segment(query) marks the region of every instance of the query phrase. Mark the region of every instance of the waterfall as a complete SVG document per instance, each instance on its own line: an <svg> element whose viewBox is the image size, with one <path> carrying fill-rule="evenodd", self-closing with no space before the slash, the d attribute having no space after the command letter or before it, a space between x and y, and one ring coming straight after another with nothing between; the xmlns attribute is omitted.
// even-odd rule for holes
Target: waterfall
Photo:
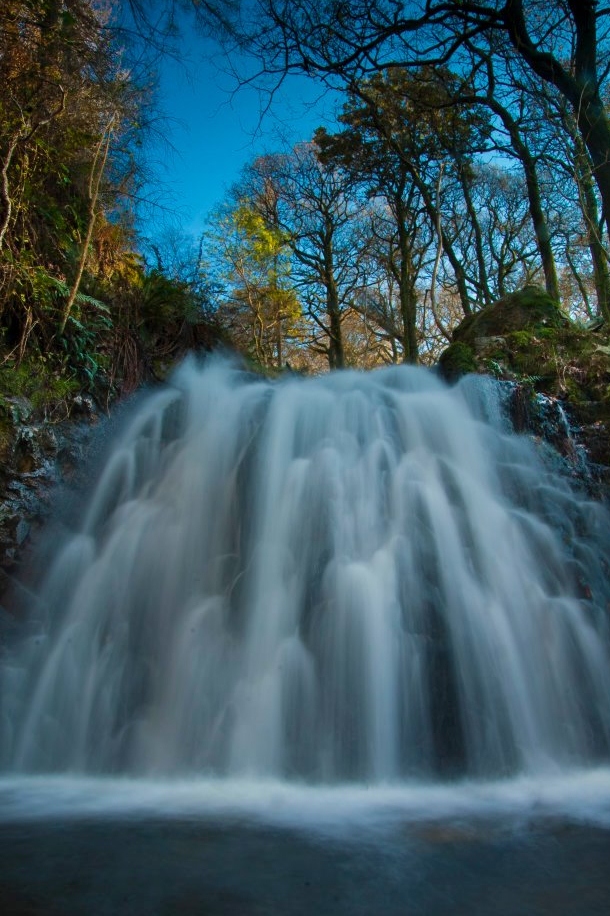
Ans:
<svg viewBox="0 0 610 916"><path fill-rule="evenodd" d="M609 520L605 510L544 464L531 440L512 433L504 414L502 389L489 379L471 377L450 389L429 371L403 366L366 373L347 371L313 379L262 380L223 358L212 357L202 366L187 360L166 387L137 403L111 451L77 530L60 546L40 591L38 620L5 655L0 664L0 762L5 772L273 777L318 783L371 782L531 774L606 760L610 751Z"/></svg>

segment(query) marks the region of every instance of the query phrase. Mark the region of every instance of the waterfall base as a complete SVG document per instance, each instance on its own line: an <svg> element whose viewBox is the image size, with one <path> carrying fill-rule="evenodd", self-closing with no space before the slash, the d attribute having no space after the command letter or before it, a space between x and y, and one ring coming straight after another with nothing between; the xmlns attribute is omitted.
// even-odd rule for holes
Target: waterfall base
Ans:
<svg viewBox="0 0 610 916"><path fill-rule="evenodd" d="M460 825L477 825L484 833L529 827L542 822L581 823L610 830L610 767L547 773L543 778L527 776L501 781L461 780L453 783L407 782L366 786L350 784L323 786L288 783L284 780L178 779L89 778L64 776L4 777L0 779L0 823L92 821L165 821L197 819L203 823L258 826L264 829L287 829L348 843L364 841L369 833L402 828L441 830L452 825L459 834Z"/></svg>
<svg viewBox="0 0 610 916"><path fill-rule="evenodd" d="M469 916L493 913L497 916L606 916L610 897L610 771L606 769L541 780L523 779L501 783L359 788L288 787L284 782L247 783L226 781L160 782L35 777L0 780L0 898L5 913L61 916L94 913L98 916L138 916L142 913L220 916L305 916L365 916L380 911L386 916Z"/></svg>

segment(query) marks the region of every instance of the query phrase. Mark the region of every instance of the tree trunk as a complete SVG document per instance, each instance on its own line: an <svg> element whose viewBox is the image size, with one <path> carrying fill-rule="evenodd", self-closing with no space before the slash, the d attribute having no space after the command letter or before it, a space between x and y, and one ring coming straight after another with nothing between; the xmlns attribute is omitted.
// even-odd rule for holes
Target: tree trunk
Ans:
<svg viewBox="0 0 610 916"><path fill-rule="evenodd" d="M599 315L610 314L610 273L608 269L607 256L600 235L600 227L597 201L587 155L580 136L575 136L575 169L577 181L580 192L581 205L587 229L587 235L594 273L594 279Z"/></svg>
<svg viewBox="0 0 610 916"><path fill-rule="evenodd" d="M282 323L283 319L280 313L277 319L276 342L277 362L277 366L280 371L283 367L283 332Z"/></svg>
<svg viewBox="0 0 610 916"><path fill-rule="evenodd" d="M2 164L2 168L0 172L0 202L2 209L2 213L0 217L0 250L2 249L7 231L10 223L12 212L12 200L10 194L8 172L20 137L17 135L10 141L7 153Z"/></svg>
<svg viewBox="0 0 610 916"><path fill-rule="evenodd" d="M542 199L535 160L522 138L518 125L508 110L495 99L489 98L488 104L492 111L499 116L509 135L513 149L523 168L527 191L529 210L532 221L535 236L545 278L545 287L550 296L556 301L560 301L559 285L554 255L551 244L550 235L542 204Z"/></svg>
<svg viewBox="0 0 610 916"><path fill-rule="evenodd" d="M507 0L503 10L504 23L511 41L516 51L539 77L555 86L573 108L581 137L591 159L593 177L597 185L602 202L602 217L610 237L610 124L600 95L597 59L597 0L566 0L575 24L575 48L573 58L573 70L567 70L553 54L541 52L532 41L527 30L523 8L523 0ZM610 308L603 302L603 317L610 325Z"/></svg>
<svg viewBox="0 0 610 916"><path fill-rule="evenodd" d="M587 104L584 99L578 113L577 121L582 138L591 158L593 168L592 173L599 190L602 201L602 216L610 238L610 126L601 101L595 99Z"/></svg>
<svg viewBox="0 0 610 916"><path fill-rule="evenodd" d="M112 133L112 126L115 119L114 114L108 124L105 134L100 138L92 164L89 179L89 209L87 231L82 247L76 275L60 320L59 334L63 336L66 324L77 296L84 271L93 234L97 212L97 203L101 181L108 157Z"/></svg>
<svg viewBox="0 0 610 916"><path fill-rule="evenodd" d="M329 349L328 356L330 369L342 369L345 365L345 361L341 321L341 314L336 284L333 277L327 277L326 291L327 311L329 322Z"/></svg>
<svg viewBox="0 0 610 916"><path fill-rule="evenodd" d="M490 305L492 301L487 272L481 226L477 216L472 198L468 172L469 164L460 159L458 163L459 176L467 212L474 232L475 248L478 271L478 286L482 294L484 306ZM439 192L440 188L440 176L439 178Z"/></svg>
<svg viewBox="0 0 610 916"><path fill-rule="evenodd" d="M402 200L398 199L396 203L398 240L400 260L399 271L399 298L401 318L403 330L402 338L403 350L403 363L418 364L418 347L416 323L416 312L412 279L410 248L408 234L405 227L405 217Z"/></svg>
<svg viewBox="0 0 610 916"><path fill-rule="evenodd" d="M326 293L326 307L329 325L329 345L328 356L330 369L344 369L345 361L341 320L341 310L339 296L334 271L334 259L332 235L332 226L327 224L323 245L323 258L324 282Z"/></svg>
<svg viewBox="0 0 610 916"><path fill-rule="evenodd" d="M459 298L464 315L468 315L472 313L466 280L466 275L461 260L456 254L451 241L442 225L442 219L439 204L432 199L429 188L417 172L413 171L412 176L421 194L424 205L431 221L439 233L442 245L442 252L447 256L455 275Z"/></svg>

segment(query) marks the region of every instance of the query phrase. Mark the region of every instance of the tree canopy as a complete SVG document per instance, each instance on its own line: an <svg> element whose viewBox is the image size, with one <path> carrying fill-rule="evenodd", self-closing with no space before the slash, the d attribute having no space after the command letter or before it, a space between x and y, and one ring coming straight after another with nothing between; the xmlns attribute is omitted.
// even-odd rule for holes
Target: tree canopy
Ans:
<svg viewBox="0 0 610 916"><path fill-rule="evenodd" d="M608 72L608 30L610 19L610 4L594 0L488 0L484 2L465 2L461 0L347 0L318 4L303 0L257 0L258 17L248 36L252 47L257 51L265 73L278 76L290 69L313 75L334 85L352 87L372 73L398 67L417 68L424 64L438 68L449 66L467 82L473 80L481 66L478 58L499 59L519 77L519 71L532 75L555 91L570 108L580 137L590 158L593 177L601 198L606 229L610 224L610 124L604 103L604 89Z"/></svg>
<svg viewBox="0 0 610 916"><path fill-rule="evenodd" d="M459 321L522 286L537 282L577 321L610 321L610 124L607 113L610 3L599 0L335 0L319 4L309 0L180 0L6 0L0 35L0 72L5 88L0 104L0 354L4 366L53 364L53 373L92 385L101 367L117 390L129 390L145 376L154 377L187 347L220 339L230 342L266 369L367 366L390 361L435 362ZM187 12L231 54L257 60L267 87L298 71L340 91L336 122L291 147L279 146L255 157L217 209L201 239L138 238L137 208L146 180L146 135L155 116L156 65L161 53L180 53L179 21Z"/></svg>

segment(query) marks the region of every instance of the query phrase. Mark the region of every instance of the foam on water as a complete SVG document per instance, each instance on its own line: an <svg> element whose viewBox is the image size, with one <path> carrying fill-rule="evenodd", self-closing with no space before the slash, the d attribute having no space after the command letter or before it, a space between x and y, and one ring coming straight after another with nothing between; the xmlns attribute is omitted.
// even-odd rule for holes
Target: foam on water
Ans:
<svg viewBox="0 0 610 916"><path fill-rule="evenodd" d="M461 781L443 784L418 782L369 786L346 784L331 787L289 783L282 780L185 779L155 780L122 778L52 777L5 777L0 780L0 823L51 820L63 821L75 819L116 821L161 819L180 820L195 818L200 822L222 822L228 825L279 827L360 842L370 838L371 831L395 830L399 826L419 828L425 825L487 825L489 829L523 829L549 821L575 823L610 828L610 769L606 767L549 774L544 779L526 776L504 781Z"/></svg>

